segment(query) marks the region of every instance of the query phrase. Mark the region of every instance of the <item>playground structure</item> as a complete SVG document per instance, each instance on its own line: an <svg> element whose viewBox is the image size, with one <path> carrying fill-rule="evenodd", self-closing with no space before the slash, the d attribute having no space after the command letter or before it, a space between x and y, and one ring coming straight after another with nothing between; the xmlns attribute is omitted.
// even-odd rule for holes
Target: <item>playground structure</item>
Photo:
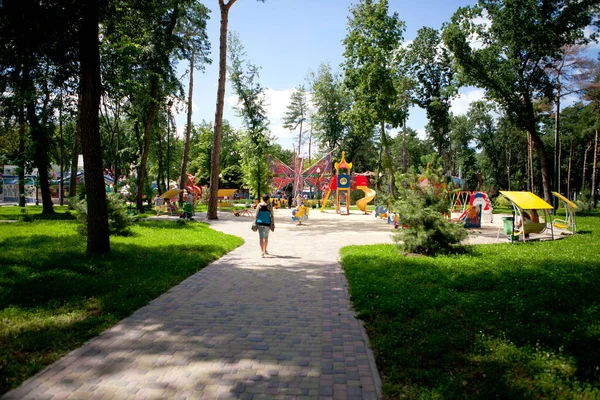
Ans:
<svg viewBox="0 0 600 400"><path fill-rule="evenodd" d="M296 208L292 210L292 221L297 222L298 222L298 225L302 225L302 221L308 219L309 209L305 206L301 204L296 207Z"/></svg>
<svg viewBox="0 0 600 400"><path fill-rule="evenodd" d="M489 223L493 222L493 207L488 195L484 192L474 191L475 192L465 191L460 191L453 194L452 199L452 211L461 212L460 216L453 220L463 222L465 228L481 228L482 216L485 215L489 217Z"/></svg>
<svg viewBox="0 0 600 400"><path fill-rule="evenodd" d="M552 192L553 195L562 202L565 210L565 219L554 219L553 223L553 227L563 231L565 233L576 234L576 229L575 212L578 206L559 193L555 192Z"/></svg>
<svg viewBox="0 0 600 400"><path fill-rule="evenodd" d="M336 191L335 204L336 213L343 215L349 215L350 199L350 191L354 189L362 190L366 196L356 201L356 205L363 213L368 214L366 207L369 202L373 200L376 195L375 191L368 187L368 181L366 175L355 174L351 174L352 163L345 160L345 152L342 152L342 157L341 161L334 164L337 173L331 178L328 189L324 198L321 212L323 212L329 197L332 191ZM342 210L341 202L345 202L345 206ZM339 170L344 170L342 174Z"/></svg>
<svg viewBox="0 0 600 400"><path fill-rule="evenodd" d="M328 187L328 176L331 169L331 152L317 162L308 168L304 169L304 158L298 157L295 153L292 166L287 165L273 156L269 156L269 163L271 172L273 176L271 183L273 192L277 192L286 187L287 185L292 184L292 197L298 199L298 205L307 187L312 190L324 192Z"/></svg>
<svg viewBox="0 0 600 400"><path fill-rule="evenodd" d="M196 200L201 197L202 191L202 187L195 184L196 177L188 173L187 174L187 180L188 184L184 186L186 190L194 195L194 200Z"/></svg>

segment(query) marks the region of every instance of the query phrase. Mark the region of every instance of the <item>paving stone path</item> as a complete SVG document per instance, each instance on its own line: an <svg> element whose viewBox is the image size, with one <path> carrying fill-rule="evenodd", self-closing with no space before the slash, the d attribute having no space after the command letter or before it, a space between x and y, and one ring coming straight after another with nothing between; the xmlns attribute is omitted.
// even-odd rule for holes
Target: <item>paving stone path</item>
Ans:
<svg viewBox="0 0 600 400"><path fill-rule="evenodd" d="M222 213L219 220L210 223L214 229L243 237L246 243L181 283L85 345L64 357L24 383L21 387L6 394L3 399L371 399L378 398L380 382L364 330L352 312L345 277L338 264L339 248L351 244L390 243L390 227L384 221L358 214L347 216L314 212L301 227L290 221L290 210L276 210L276 231L271 234L268 258L261 258L257 233L250 231L251 218Z"/></svg>

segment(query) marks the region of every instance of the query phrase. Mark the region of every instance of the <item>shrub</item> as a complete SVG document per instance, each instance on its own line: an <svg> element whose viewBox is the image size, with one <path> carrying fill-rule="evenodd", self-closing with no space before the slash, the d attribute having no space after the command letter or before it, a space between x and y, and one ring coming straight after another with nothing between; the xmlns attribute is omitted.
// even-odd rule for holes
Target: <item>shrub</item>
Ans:
<svg viewBox="0 0 600 400"><path fill-rule="evenodd" d="M140 217L136 215L131 215L127 213L127 204L122 200L118 194L111 193L107 195L107 207L109 226L109 231L111 235L123 236L127 236L131 234L131 227L137 220ZM87 204L86 199L74 201L73 208L78 211L77 219L80 223L76 230L87 237Z"/></svg>
<svg viewBox="0 0 600 400"><path fill-rule="evenodd" d="M431 157L425 157L421 159L427 166L418 173L413 169L407 174L400 174L397 180L399 184L399 200L395 204L395 209L400 215L400 223L401 227L393 237L399 248L405 252L431 255L434 254L447 252L468 235L462 225L453 222L445 217L449 209L449 192L441 168L435 168L435 159Z"/></svg>
<svg viewBox="0 0 600 400"><path fill-rule="evenodd" d="M503 195L501 194L494 199L493 200L493 207L496 208L512 208L512 204L510 200Z"/></svg>

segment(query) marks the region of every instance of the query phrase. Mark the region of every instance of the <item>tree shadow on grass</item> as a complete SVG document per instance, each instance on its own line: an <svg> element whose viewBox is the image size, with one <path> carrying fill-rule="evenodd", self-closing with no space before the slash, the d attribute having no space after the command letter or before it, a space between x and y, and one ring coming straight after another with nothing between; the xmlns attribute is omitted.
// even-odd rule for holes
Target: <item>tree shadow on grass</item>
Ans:
<svg viewBox="0 0 600 400"><path fill-rule="evenodd" d="M220 245L173 245L154 247L148 247L122 243L114 244L110 253L97 256L87 255L77 243L81 239L73 235L74 240L62 246L54 252L44 251L29 259L9 259L0 254L0 262L8 266L1 271L3 294L0 298L0 307L14 306L19 308L44 307L50 302L54 304L65 304L87 298L118 295L129 297L128 292L132 295L140 295L145 299L151 299L178 281L201 269L227 252L229 250ZM10 238L3 243L7 254L11 247L42 248L50 248L56 244L50 236L34 236Z"/></svg>
<svg viewBox="0 0 600 400"><path fill-rule="evenodd" d="M143 220L138 222L139 226L145 227L163 229L168 229L181 230L188 229L190 224L199 224L204 226L209 227L208 223L200 221L186 221L183 219L179 219L177 220Z"/></svg>
<svg viewBox="0 0 600 400"><path fill-rule="evenodd" d="M382 374L389 377L388 382L391 397L405 395L414 389L418 393L441 393L444 398L486 397L528 398L553 397L587 387L599 387L600 333L597 329L597 318L600 306L597 284L600 280L600 261L582 262L523 254L518 258L513 251L493 257L464 257L464 266L458 267L456 262L445 264L445 257L389 260L375 260L369 255L350 255L344 258L344 264L364 267L345 269L351 286L352 299L361 319L365 320ZM365 278L365 273L373 274L370 279Z"/></svg>
<svg viewBox="0 0 600 400"><path fill-rule="evenodd" d="M97 256L86 255L79 236L62 237L62 245L58 246L55 239L49 236L36 235L24 237L12 237L2 243L3 250L0 256L0 309L5 332L0 337L0 367L3 377L0 381L0 394L54 359L53 354L62 354L61 349L69 350L78 346L104 329L130 314L230 250L218 245L174 245L150 248L128 244L113 244L111 253ZM38 249L56 249L56 251L38 251L34 257L21 258L18 252L10 251L24 248L34 252Z"/></svg>
<svg viewBox="0 0 600 400"><path fill-rule="evenodd" d="M252 393L265 393L275 389L280 396L318 396L323 359L310 356L321 347L322 311L318 306L324 300L319 296L309 296L314 285L322 285L322 262L289 265L272 260L270 264L256 263L251 265L240 263L235 253L208 274L196 274L135 313L59 362L48 373L52 385L68 392L75 392L83 385L126 383L131 388L164 389L163 398L173 398L178 393L191 391L194 398L216 398L218 394L206 388L207 382L227 387L229 398L246 398ZM105 296L100 303L101 313L62 324L52 321L38 331L33 327L27 327L19 335L33 335L33 343L40 343L44 337L52 338L52 348L68 349L73 343L55 343L75 331L84 331L89 338L105 327L132 313L139 306L133 305L119 314L111 311L111 301L123 301L122 296L111 300ZM17 398L24 393L34 396L46 390L35 381L31 381L8 398ZM270 279L286 282L283 286L263 284ZM287 302L291 293L298 297L298 301ZM332 367L323 374L340 373ZM360 398L361 389L355 386L356 397ZM330 323L337 318L341 321L344 316L331 316ZM230 291L235 296L220 296ZM332 362L334 355L332 346L330 353ZM79 377L74 382L72 373ZM171 373L177 367L177 376ZM305 387L298 387L300 380Z"/></svg>

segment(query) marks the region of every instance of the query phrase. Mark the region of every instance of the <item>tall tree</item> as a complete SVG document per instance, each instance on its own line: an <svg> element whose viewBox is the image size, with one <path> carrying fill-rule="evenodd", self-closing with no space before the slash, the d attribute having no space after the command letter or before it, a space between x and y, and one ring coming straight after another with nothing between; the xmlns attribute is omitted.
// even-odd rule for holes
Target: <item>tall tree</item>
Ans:
<svg viewBox="0 0 600 400"><path fill-rule="evenodd" d="M450 141L449 135L451 119L450 114L451 99L457 92L454 80L454 70L450 53L442 44L439 32L432 28L424 27L418 30L415 40L408 46L406 64L416 84L413 98L416 104L425 110L428 118L428 130L439 157L443 159L444 169L448 168L450 162L448 148Z"/></svg>
<svg viewBox="0 0 600 400"><path fill-rule="evenodd" d="M578 91L578 87L574 86L575 82L580 81L578 72L583 65L588 63L586 58L582 57L583 50L583 46L567 46L562 49L562 57L549 67L550 76L555 80L556 91L554 97L554 103L555 107L554 116L554 152L553 191L561 192L561 161L560 156L561 152L560 127L560 117L561 101L563 97L568 96ZM558 199L554 197L555 203L555 213L558 206Z"/></svg>
<svg viewBox="0 0 600 400"><path fill-rule="evenodd" d="M308 108L308 104L305 87L301 86L294 89L290 97L290 102L287 107L287 110L282 120L283 122L283 127L292 131L298 128L298 143L297 150L298 156L301 156L301 148L304 143L303 136L303 123L307 120Z"/></svg>
<svg viewBox="0 0 600 400"><path fill-rule="evenodd" d="M80 31L80 90L81 94L80 113L80 124L85 173L85 185L87 201L87 253L104 253L110 251L108 217L99 126L99 110L101 91L99 38L99 5L98 0L90 0L82 4L79 33Z"/></svg>
<svg viewBox="0 0 600 400"><path fill-rule="evenodd" d="M268 126L269 122L266 111L264 90L258 81L259 77L258 67L245 61L245 51L237 35L231 34L229 39L230 55L230 79L239 104L236 108L237 114L241 117L246 129L240 149L242 155L243 177L245 185L251 189L258 199L266 188L267 163L266 154L270 140Z"/></svg>
<svg viewBox="0 0 600 400"><path fill-rule="evenodd" d="M210 196L209 194L207 220L218 219L217 213L218 207L218 194L220 167L221 134L223 119L223 115L225 88L227 69L227 36L229 11L232 6L237 0L219 0L219 5L221 17L220 21L219 54L219 74L214 125L213 140L211 157ZM264 3L266 0L256 0Z"/></svg>
<svg viewBox="0 0 600 400"><path fill-rule="evenodd" d="M590 72L591 78L588 84L584 88L584 98L592 104L597 119L596 123L594 139L593 152L592 180L591 185L591 201L592 207L596 208L597 195L598 189L597 174L599 134L600 120L600 57L593 65Z"/></svg>
<svg viewBox="0 0 600 400"><path fill-rule="evenodd" d="M143 143L140 162L138 170L138 188L136 200L136 206L140 211L143 206L144 189L147 171L147 163L150 150L151 134L155 118L166 96L165 86L172 83L174 72L171 62L171 58L179 43L178 38L175 34L175 29L181 18L184 18L189 10L189 2L174 1L167 4L157 6L159 12L166 17L153 22L151 32L152 50L148 57L145 67L149 76L149 90L146 110L144 117L144 124ZM154 19L155 15L148 15Z"/></svg>
<svg viewBox="0 0 600 400"><path fill-rule="evenodd" d="M405 111L400 104L397 87L401 54L400 46L405 28L404 22L400 20L397 13L389 15L388 0L362 0L350 9L351 15L348 22L348 33L344 40L344 57L343 68L345 77L344 82L354 96L354 103L348 117L358 126L378 125L380 130L381 144L385 149L386 160L392 197L394 189L394 173L386 131L386 122L396 127L402 122Z"/></svg>
<svg viewBox="0 0 600 400"><path fill-rule="evenodd" d="M591 25L599 7L597 0L480 0L477 6L460 8L444 31L443 40L452 52L466 83L485 88L488 97L499 103L518 126L530 134L539 159L545 201L551 201L549 168L543 143L538 131L538 119L534 106L535 100L544 97L553 98L554 83L548 74L546 67L560 57L563 46L587 43L589 39L584 36L584 29ZM475 23L485 15L490 23Z"/></svg>
<svg viewBox="0 0 600 400"><path fill-rule="evenodd" d="M322 150L327 153L332 151L340 146L348 130L348 126L343 120L343 115L349 111L351 107L351 97L344 87L343 82L339 74L333 72L329 64L321 64L316 72L311 74L309 78L312 96L312 101L315 106L315 111L312 116L312 124L314 128L314 134Z"/></svg>
<svg viewBox="0 0 600 400"><path fill-rule="evenodd" d="M189 151L189 145L192 127L192 101L194 82L194 69L203 70L206 63L212 62L207 56L210 50L210 45L206 31L206 26L209 10L203 5L199 3L194 3L194 8L183 21L178 30L184 38L186 45L182 54L183 58L189 61L189 79L188 90L187 113L187 119L185 135L183 156L181 166L179 187L184 188L187 178L187 166ZM183 192L180 195L180 202L183 203Z"/></svg>

